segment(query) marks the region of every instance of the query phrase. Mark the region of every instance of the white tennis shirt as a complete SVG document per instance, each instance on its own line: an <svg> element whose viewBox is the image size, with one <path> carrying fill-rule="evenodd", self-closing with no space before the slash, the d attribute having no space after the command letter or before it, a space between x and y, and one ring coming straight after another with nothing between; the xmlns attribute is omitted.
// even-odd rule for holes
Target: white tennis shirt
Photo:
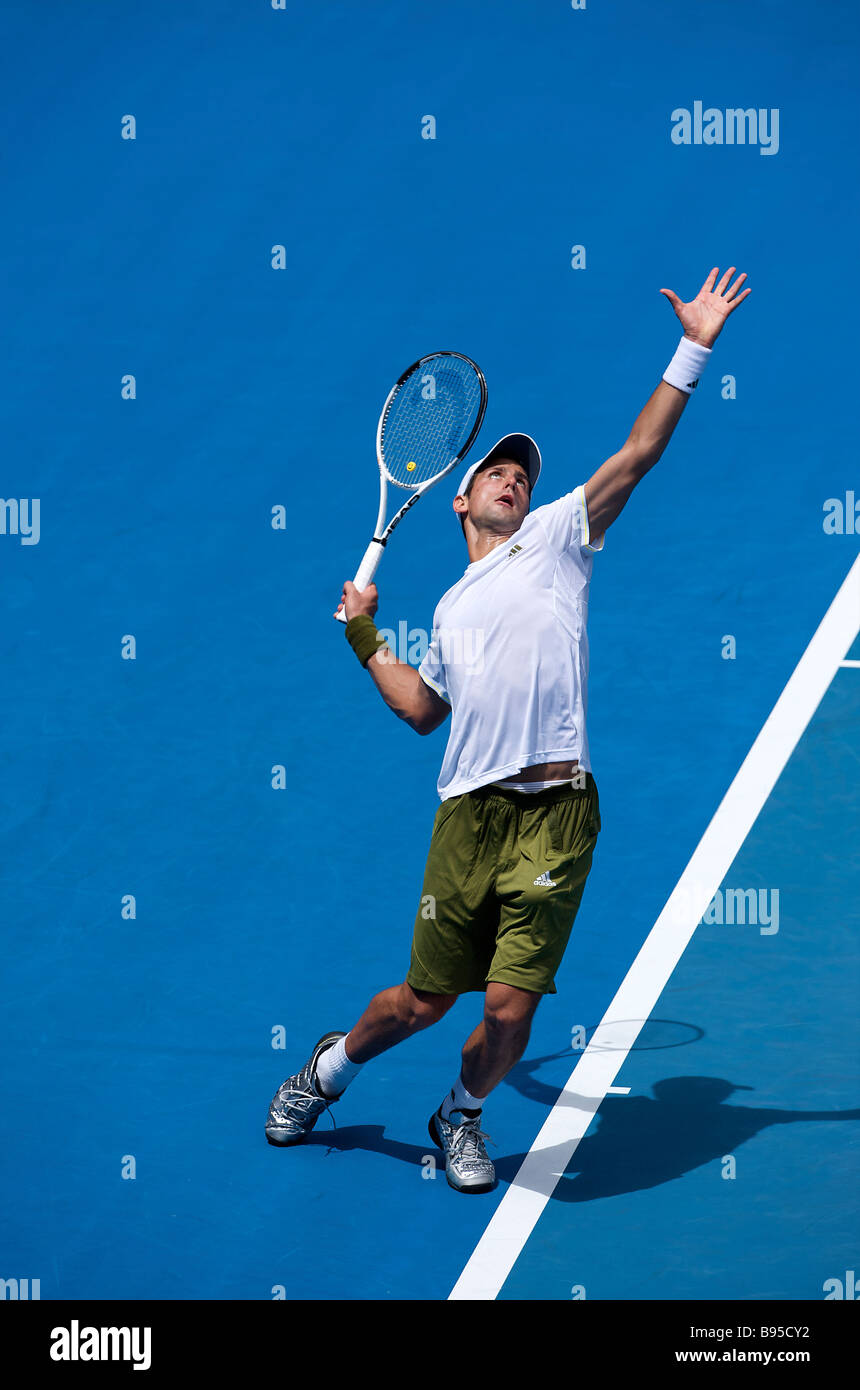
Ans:
<svg viewBox="0 0 860 1390"><path fill-rule="evenodd" d="M591 546L583 485L565 496L528 514L517 532L481 559L470 563L459 581L443 595L436 609L429 648L418 670L424 682L452 706L450 733L437 787L442 801L544 762L577 760L584 771L591 771L586 726L588 651L586 628L589 585L594 555L605 543Z"/></svg>

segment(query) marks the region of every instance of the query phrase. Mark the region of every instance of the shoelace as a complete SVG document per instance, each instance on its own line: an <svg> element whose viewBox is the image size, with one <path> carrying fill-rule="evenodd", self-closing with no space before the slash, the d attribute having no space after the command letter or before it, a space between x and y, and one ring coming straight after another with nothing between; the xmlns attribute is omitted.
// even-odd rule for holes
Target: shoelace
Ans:
<svg viewBox="0 0 860 1390"><path fill-rule="evenodd" d="M308 1114L311 1106L322 1102L332 1122L333 1128L337 1128L335 1119L331 1110L329 1099L322 1095L318 1095L309 1088L291 1088L282 1104L289 1103L292 1108L301 1110Z"/></svg>
<svg viewBox="0 0 860 1390"><path fill-rule="evenodd" d="M466 1162L477 1162L488 1158L487 1154L481 1151L481 1141L486 1140L492 1143L490 1136L480 1130L477 1118L458 1126L450 1145L450 1155L452 1159L461 1158Z"/></svg>

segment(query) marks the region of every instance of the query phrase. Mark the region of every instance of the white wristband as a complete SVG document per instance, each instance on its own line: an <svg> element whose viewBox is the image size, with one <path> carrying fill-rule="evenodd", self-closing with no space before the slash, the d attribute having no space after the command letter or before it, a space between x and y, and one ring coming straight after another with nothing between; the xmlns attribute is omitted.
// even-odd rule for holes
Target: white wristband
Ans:
<svg viewBox="0 0 860 1390"><path fill-rule="evenodd" d="M677 349L662 378L667 383L689 394L694 390L713 350L682 336Z"/></svg>

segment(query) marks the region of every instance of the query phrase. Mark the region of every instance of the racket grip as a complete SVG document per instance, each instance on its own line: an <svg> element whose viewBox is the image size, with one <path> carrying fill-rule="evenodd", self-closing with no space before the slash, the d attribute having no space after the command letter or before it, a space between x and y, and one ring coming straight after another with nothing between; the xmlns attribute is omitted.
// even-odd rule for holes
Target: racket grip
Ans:
<svg viewBox="0 0 860 1390"><path fill-rule="evenodd" d="M363 557L353 582L356 589L362 591L367 588L373 579L384 549L384 543L373 539L369 545ZM345 608L335 615L337 620L344 624L347 622Z"/></svg>

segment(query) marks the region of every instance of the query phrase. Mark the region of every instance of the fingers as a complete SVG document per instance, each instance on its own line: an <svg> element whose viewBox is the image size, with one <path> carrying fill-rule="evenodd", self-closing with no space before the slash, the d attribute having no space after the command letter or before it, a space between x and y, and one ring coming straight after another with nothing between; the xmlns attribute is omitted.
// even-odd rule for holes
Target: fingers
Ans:
<svg viewBox="0 0 860 1390"><path fill-rule="evenodd" d="M735 267L730 267L720 283L719 291L727 308L727 313L731 313L751 292L750 286L738 293L743 282L748 277L746 272L741 273L731 287L726 290L727 285L735 271Z"/></svg>
<svg viewBox="0 0 860 1390"><path fill-rule="evenodd" d="M712 291L719 271L719 267L714 267L700 289L699 294Z"/></svg>
<svg viewBox="0 0 860 1390"><path fill-rule="evenodd" d="M682 302L678 296L672 291L662 287L659 292L667 297L675 310L678 306L682 305Z"/></svg>
<svg viewBox="0 0 860 1390"><path fill-rule="evenodd" d="M738 293L743 282L747 277L746 271L740 274L734 284L728 287L736 270L736 266L730 266L720 279L719 284L715 284L719 271L718 267L713 268L703 285L700 294L713 292L722 298L730 311L736 307L751 291L749 287Z"/></svg>
<svg viewBox="0 0 860 1390"><path fill-rule="evenodd" d="M742 283L747 277L747 273L742 273L735 282L726 295L727 302L730 302L738 292ZM749 290L746 291L748 294Z"/></svg>
<svg viewBox="0 0 860 1390"><path fill-rule="evenodd" d="M736 268L732 265L726 272L721 279L716 289L716 293L722 296Z"/></svg>
<svg viewBox="0 0 860 1390"><path fill-rule="evenodd" d="M340 601L335 612L335 616L344 609L348 618L352 609L352 616L367 612L371 617L375 613L378 602L378 592L375 584L371 583L364 590L358 590L352 581L344 581L343 590ZM345 608L348 601L350 605L350 609Z"/></svg>
<svg viewBox="0 0 860 1390"><path fill-rule="evenodd" d="M743 271L726 294L727 287L732 278L735 273L736 267L731 265L722 277L716 288L716 292L730 302L737 293L742 283L747 277L747 273ZM718 272L713 271L712 277Z"/></svg>
<svg viewBox="0 0 860 1390"><path fill-rule="evenodd" d="M735 299L730 303L728 312L732 312L751 292L751 288L747 288Z"/></svg>

